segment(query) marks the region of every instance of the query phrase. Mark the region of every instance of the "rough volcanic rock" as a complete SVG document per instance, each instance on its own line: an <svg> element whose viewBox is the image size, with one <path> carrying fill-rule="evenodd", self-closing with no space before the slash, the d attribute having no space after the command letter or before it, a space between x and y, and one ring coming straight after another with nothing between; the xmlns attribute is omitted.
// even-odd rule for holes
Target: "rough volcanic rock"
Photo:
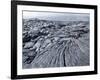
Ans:
<svg viewBox="0 0 100 80"><path fill-rule="evenodd" d="M85 66L90 64L89 57L89 23L88 21L79 21L63 22L65 23L58 21L51 21L45 20L34 19L30 20L24 20L23 25L23 59L23 68L38 68L55 67L60 67L77 66Z"/></svg>

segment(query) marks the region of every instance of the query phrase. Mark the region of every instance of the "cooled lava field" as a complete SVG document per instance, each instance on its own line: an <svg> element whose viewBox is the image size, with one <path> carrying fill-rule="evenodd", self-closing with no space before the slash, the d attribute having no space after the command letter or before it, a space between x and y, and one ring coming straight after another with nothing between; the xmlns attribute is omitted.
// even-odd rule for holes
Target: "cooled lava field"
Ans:
<svg viewBox="0 0 100 80"><path fill-rule="evenodd" d="M22 44L23 49L22 52L22 57L23 69L36 68L41 68L58 67L62 67L79 66L88 66L90 61L89 62L90 56L89 58L90 53L89 51L90 43L89 45L90 40L89 35L90 34L89 29L89 21L57 21L43 20L35 18L33 19L23 19L23 27L22 40L23 46Z"/></svg>

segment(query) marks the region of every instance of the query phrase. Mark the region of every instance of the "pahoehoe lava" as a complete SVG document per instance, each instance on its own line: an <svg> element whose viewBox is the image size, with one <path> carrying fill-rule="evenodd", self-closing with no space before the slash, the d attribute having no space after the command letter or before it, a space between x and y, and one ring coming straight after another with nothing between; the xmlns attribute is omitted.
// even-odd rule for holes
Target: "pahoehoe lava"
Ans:
<svg viewBox="0 0 100 80"><path fill-rule="evenodd" d="M23 67L24 69L29 68L39 68L56 67L62 67L79 66L86 66L90 64L89 61L89 26L89 21L51 21L47 20L33 19L23 19L23 37L22 39L23 43L22 48L23 46L22 59Z"/></svg>

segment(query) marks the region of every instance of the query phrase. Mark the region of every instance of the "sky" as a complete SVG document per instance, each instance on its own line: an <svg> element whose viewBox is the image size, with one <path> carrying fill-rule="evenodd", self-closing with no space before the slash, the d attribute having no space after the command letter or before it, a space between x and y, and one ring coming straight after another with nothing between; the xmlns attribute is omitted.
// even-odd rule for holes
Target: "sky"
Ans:
<svg viewBox="0 0 100 80"><path fill-rule="evenodd" d="M44 20L48 20L61 21L81 21L79 20L84 21L89 21L89 14L87 13L71 13L65 12L63 13L59 12L61 13L57 12L44 12L36 11L38 12L34 11L36 12L32 11L23 11L23 18L26 19L32 18L36 18Z"/></svg>

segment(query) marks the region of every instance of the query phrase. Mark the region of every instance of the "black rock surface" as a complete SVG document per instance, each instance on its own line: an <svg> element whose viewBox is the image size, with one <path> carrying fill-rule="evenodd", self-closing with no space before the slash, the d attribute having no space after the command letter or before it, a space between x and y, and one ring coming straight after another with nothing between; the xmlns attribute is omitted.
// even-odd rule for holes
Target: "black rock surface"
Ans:
<svg viewBox="0 0 100 80"><path fill-rule="evenodd" d="M85 66L90 64L89 61L89 27L89 22L87 21L71 21L67 22L65 21L64 23L59 21L57 23L57 21L39 20L33 19L31 20L24 20L23 25L23 51L22 55L23 59L23 68L38 68L55 67L60 67L77 66Z"/></svg>

